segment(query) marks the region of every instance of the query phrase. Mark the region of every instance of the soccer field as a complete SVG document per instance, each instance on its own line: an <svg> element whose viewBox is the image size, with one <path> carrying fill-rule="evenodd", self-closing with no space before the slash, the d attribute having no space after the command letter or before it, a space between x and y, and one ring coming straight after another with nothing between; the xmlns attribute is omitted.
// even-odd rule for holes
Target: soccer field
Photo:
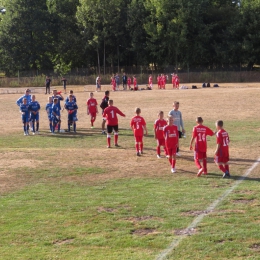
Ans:
<svg viewBox="0 0 260 260"><path fill-rule="evenodd" d="M229 83L217 88L173 90L168 85L166 90L156 90L157 86L151 91L126 91L110 92L110 98L121 111L126 114L125 118L119 116L119 148L106 149L106 136L101 135L102 115L98 114L94 129L91 129L86 107L89 91L95 87L73 87L79 108L78 112L77 133L63 133L51 135L48 129L48 121L45 109L48 97L43 92L35 90L36 99L41 104L40 119L40 135L24 136L19 110L15 102L23 94L0 94L1 121L0 146L0 237L0 259L77 259L110 260L191 259L260 259L260 221L259 208L260 204L259 181L260 166L258 162L260 156L259 131L260 89L257 84L233 84ZM222 174L212 160L216 144L216 137L208 137L208 175L199 177L193 159L193 153L189 149L191 134L197 116L202 116L205 125L215 130L214 121L221 119L230 137L230 179L222 179ZM159 110L163 110L166 116L172 108L172 102L179 101L187 137L180 140L180 149L181 157L177 158L176 173L171 174L168 159L156 159L156 144L153 134L153 125ZM136 157L134 138L129 126L135 107L140 107L148 128L148 136L144 138L144 155ZM67 127L67 115L65 110L62 114L62 129ZM104 95L104 91L93 94L99 103Z"/></svg>

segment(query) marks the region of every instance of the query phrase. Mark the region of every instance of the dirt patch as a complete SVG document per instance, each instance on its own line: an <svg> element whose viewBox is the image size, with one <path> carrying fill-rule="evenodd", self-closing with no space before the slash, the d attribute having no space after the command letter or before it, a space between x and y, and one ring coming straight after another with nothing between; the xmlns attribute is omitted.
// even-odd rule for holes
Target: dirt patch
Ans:
<svg viewBox="0 0 260 260"><path fill-rule="evenodd" d="M73 239L65 239L63 240L57 240L52 243L55 245L56 245L60 246L65 244L69 244L73 242L75 240Z"/></svg>
<svg viewBox="0 0 260 260"><path fill-rule="evenodd" d="M99 213L106 212L110 213L114 213L118 211L117 209L111 208L102 207L98 207L97 210Z"/></svg>
<svg viewBox="0 0 260 260"><path fill-rule="evenodd" d="M152 216L143 216L139 217L131 217L124 219L126 220L133 223L136 223L149 220L163 221L163 219L161 218L156 217Z"/></svg>
<svg viewBox="0 0 260 260"><path fill-rule="evenodd" d="M252 245L251 244L250 249L251 249L255 251L260 251L260 243L257 243Z"/></svg>
<svg viewBox="0 0 260 260"><path fill-rule="evenodd" d="M160 234L161 232L156 231L156 229L144 228L146 229L137 229L131 232L131 234L141 236L152 235L156 234Z"/></svg>
<svg viewBox="0 0 260 260"><path fill-rule="evenodd" d="M189 229L178 229L174 230L174 234L179 236L183 235L187 235L189 236L195 234L197 231L197 229L193 228Z"/></svg>
<svg viewBox="0 0 260 260"><path fill-rule="evenodd" d="M234 202L232 203L237 203L246 204L254 202L254 199L236 199L232 201Z"/></svg>
<svg viewBox="0 0 260 260"><path fill-rule="evenodd" d="M207 211L186 211L188 212L184 212L180 215L185 216L198 216L202 214L206 214L209 212Z"/></svg>

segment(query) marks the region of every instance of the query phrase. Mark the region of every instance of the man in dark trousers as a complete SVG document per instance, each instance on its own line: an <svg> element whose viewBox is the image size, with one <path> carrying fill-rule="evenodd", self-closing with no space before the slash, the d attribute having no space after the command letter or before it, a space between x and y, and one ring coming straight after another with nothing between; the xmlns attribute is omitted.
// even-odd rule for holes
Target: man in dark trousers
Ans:
<svg viewBox="0 0 260 260"><path fill-rule="evenodd" d="M46 93L45 94L47 94L47 93L50 94L51 80L48 76L46 76L45 85L46 89Z"/></svg>
<svg viewBox="0 0 260 260"><path fill-rule="evenodd" d="M127 79L128 79L125 73L124 72L122 78L123 86L123 90L126 90L127 88Z"/></svg>
<svg viewBox="0 0 260 260"><path fill-rule="evenodd" d="M100 106L102 110L102 113L101 113L103 116L104 109L108 107L109 96L110 92L109 91L105 91L105 95L101 102ZM105 129L106 118L103 117L102 126L102 134L106 134Z"/></svg>

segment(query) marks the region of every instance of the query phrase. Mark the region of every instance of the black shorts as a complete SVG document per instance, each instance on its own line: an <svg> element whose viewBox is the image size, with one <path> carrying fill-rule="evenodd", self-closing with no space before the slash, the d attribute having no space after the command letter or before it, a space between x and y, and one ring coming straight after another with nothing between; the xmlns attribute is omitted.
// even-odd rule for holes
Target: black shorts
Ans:
<svg viewBox="0 0 260 260"><path fill-rule="evenodd" d="M182 138L182 132L181 131L177 131L179 132L179 138Z"/></svg>
<svg viewBox="0 0 260 260"><path fill-rule="evenodd" d="M110 126L112 125L107 125L107 133L110 133L108 134L112 133L113 129L115 131L113 132L118 132L118 125Z"/></svg>

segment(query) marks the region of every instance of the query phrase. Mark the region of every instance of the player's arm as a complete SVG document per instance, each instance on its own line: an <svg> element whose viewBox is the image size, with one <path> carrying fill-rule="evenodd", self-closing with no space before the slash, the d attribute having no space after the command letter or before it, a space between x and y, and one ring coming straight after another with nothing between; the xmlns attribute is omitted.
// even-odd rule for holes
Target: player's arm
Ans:
<svg viewBox="0 0 260 260"><path fill-rule="evenodd" d="M20 106L22 103L22 101L23 97L19 98L16 102L16 103L20 108Z"/></svg>
<svg viewBox="0 0 260 260"><path fill-rule="evenodd" d="M220 143L219 145L218 143L214 154L217 155L219 151L220 147Z"/></svg>
<svg viewBox="0 0 260 260"><path fill-rule="evenodd" d="M184 124L183 125L182 115L180 111L180 124L182 128L182 133L185 133Z"/></svg>
<svg viewBox="0 0 260 260"><path fill-rule="evenodd" d="M117 113L122 116L125 117L125 114L118 109L117 108Z"/></svg>
<svg viewBox="0 0 260 260"><path fill-rule="evenodd" d="M154 123L154 138L157 139L156 129L156 125Z"/></svg>
<svg viewBox="0 0 260 260"><path fill-rule="evenodd" d="M96 113L98 113L98 103L96 106Z"/></svg>
<svg viewBox="0 0 260 260"><path fill-rule="evenodd" d="M193 150L193 143L195 139L194 135L191 139L190 144L190 150Z"/></svg>
<svg viewBox="0 0 260 260"><path fill-rule="evenodd" d="M145 130L145 134L147 137L148 133L147 128L145 124L143 127L143 129Z"/></svg>
<svg viewBox="0 0 260 260"><path fill-rule="evenodd" d="M59 97L60 95L60 100L62 100L63 102L64 98L60 92Z"/></svg>

